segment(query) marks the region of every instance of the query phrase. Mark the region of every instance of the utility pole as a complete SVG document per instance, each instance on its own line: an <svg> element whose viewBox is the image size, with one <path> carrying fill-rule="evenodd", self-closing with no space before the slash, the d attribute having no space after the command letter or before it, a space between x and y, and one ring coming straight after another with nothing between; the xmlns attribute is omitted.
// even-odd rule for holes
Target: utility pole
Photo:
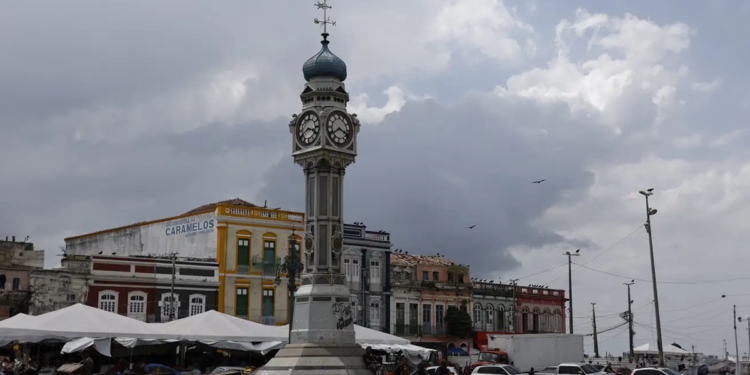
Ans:
<svg viewBox="0 0 750 375"><path fill-rule="evenodd" d="M735 370L736 375L740 375L742 372L740 361L739 350L737 332L737 321L738 321L736 313L736 305L733 305L733 313L734 317L733 321L734 327L734 331L736 350L736 372Z"/></svg>
<svg viewBox="0 0 750 375"><path fill-rule="evenodd" d="M724 355L724 359L727 360L728 358L728 354L726 340L725 338L723 341Z"/></svg>
<svg viewBox="0 0 750 375"><path fill-rule="evenodd" d="M592 307L592 316L593 332L594 352L595 358L600 358L599 353L598 342L597 329L596 322L595 307L596 303L591 303Z"/></svg>
<svg viewBox="0 0 750 375"><path fill-rule="evenodd" d="M518 313L517 315L518 305L516 299L516 289L517 283L520 279L514 279L510 280L512 288L513 311L512 310L513 320L513 332L517 334L518 334L519 330L518 329L518 317L517 319Z"/></svg>
<svg viewBox="0 0 750 375"><path fill-rule="evenodd" d="M630 286L634 284L634 280L628 283L623 284L627 286L628 294L628 309L629 343L629 362L632 363L634 356L634 335L633 326L632 305L633 301L631 298L631 290Z"/></svg>
<svg viewBox="0 0 750 375"><path fill-rule="evenodd" d="M645 227L648 234L649 242L652 277L654 301L654 308L657 333L657 342L660 366L664 367L666 365L663 348L659 303L657 283L652 236L652 230L650 217L657 213L657 209L650 208L649 203L649 196L653 195L653 188L646 191L639 191L640 194L644 195L646 204L647 220Z"/></svg>
<svg viewBox="0 0 750 375"><path fill-rule="evenodd" d="M573 319L573 304L572 281L572 256L580 256L579 251L581 249L577 249L574 253L568 252L563 253L568 257L569 273L569 291L568 295L569 301L569 316L568 314L569 322L569 330L570 334L574 334Z"/></svg>
<svg viewBox="0 0 750 375"><path fill-rule="evenodd" d="M175 294L174 294L176 275L176 253L171 253L172 261L172 275L171 282L170 305L170 309L169 320L172 321L175 319L175 313L174 309L175 305L174 303L174 299Z"/></svg>

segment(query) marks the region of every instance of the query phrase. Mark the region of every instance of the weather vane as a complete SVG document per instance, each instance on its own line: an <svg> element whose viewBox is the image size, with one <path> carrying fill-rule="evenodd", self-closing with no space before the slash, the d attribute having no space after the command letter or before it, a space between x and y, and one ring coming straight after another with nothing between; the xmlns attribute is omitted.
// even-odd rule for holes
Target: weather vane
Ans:
<svg viewBox="0 0 750 375"><path fill-rule="evenodd" d="M327 14L327 10L333 8L327 4L327 0L323 0L322 2L318 1L315 5L318 9L323 9L323 21L316 18L314 20L315 24L319 24L323 26L324 30L324 33L327 33L327 25L329 24L336 27L336 21L331 21Z"/></svg>

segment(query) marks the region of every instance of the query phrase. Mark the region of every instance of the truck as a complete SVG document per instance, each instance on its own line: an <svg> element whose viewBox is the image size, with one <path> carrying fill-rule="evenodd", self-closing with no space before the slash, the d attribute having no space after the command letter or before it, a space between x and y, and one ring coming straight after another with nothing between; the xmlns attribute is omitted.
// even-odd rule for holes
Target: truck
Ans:
<svg viewBox="0 0 750 375"><path fill-rule="evenodd" d="M488 351L495 351L507 353L508 361L520 370L526 372L533 368L537 371L549 366L556 366L562 363L581 363L584 359L583 335L569 334L533 334L503 335L488 335Z"/></svg>

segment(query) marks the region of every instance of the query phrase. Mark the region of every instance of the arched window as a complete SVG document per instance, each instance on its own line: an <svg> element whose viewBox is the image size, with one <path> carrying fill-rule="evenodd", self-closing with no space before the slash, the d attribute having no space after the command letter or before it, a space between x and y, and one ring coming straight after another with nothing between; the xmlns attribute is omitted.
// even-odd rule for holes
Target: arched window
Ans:
<svg viewBox="0 0 750 375"><path fill-rule="evenodd" d="M475 325L483 323L482 322L482 308L481 304L477 303L474 303L473 312L474 319L474 323Z"/></svg>
<svg viewBox="0 0 750 375"><path fill-rule="evenodd" d="M540 312L539 308L534 308L533 313L532 329L536 332L540 332Z"/></svg>
<svg viewBox="0 0 750 375"><path fill-rule="evenodd" d="M146 306L147 294L144 292L137 291L135 292L130 292L128 295L128 312L127 316L134 319L146 322Z"/></svg>
<svg viewBox="0 0 750 375"><path fill-rule="evenodd" d="M160 308L160 312L161 322L166 322L170 321L170 310L174 307L174 318L178 318L178 312L180 309L180 301L179 294L175 293L174 298L175 300L173 305L171 302L171 293L167 292L168 293L162 293L160 300L158 304Z"/></svg>
<svg viewBox="0 0 750 375"><path fill-rule="evenodd" d="M505 313L505 309L503 305L499 304L498 303L497 310L497 315L498 329L502 331L506 330L507 323Z"/></svg>
<svg viewBox="0 0 750 375"><path fill-rule="evenodd" d="M118 302L117 304L118 297L118 293L110 290L99 291L99 298L98 305L99 309L113 313L118 313Z"/></svg>
<svg viewBox="0 0 750 375"><path fill-rule="evenodd" d="M189 316L197 315L203 313L205 310L205 306L206 296L201 294L194 294L189 297L190 300L189 305Z"/></svg>
<svg viewBox="0 0 750 375"><path fill-rule="evenodd" d="M521 311L521 315L522 333L527 333L529 330L529 311L528 307L523 307Z"/></svg>
<svg viewBox="0 0 750 375"><path fill-rule="evenodd" d="M494 331L494 307L492 304L488 303L485 308L485 320L486 326L485 330L490 331Z"/></svg>
<svg viewBox="0 0 750 375"><path fill-rule="evenodd" d="M557 333L563 332L562 331L562 327L561 322L562 324L561 317L561 313L559 309L554 310L553 319L553 331Z"/></svg>
<svg viewBox="0 0 750 375"><path fill-rule="evenodd" d="M548 333L552 331L550 328L550 310L545 308L543 311L542 315L541 324L541 331L544 333Z"/></svg>

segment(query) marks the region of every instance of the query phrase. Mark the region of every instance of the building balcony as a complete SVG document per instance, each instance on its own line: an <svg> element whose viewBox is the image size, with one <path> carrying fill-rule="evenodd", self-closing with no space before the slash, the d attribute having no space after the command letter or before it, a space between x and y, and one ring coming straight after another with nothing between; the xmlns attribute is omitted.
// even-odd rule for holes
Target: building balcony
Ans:
<svg viewBox="0 0 750 375"><path fill-rule="evenodd" d="M421 325L420 330L421 336L445 336L447 331L445 324L439 324L437 325Z"/></svg>
<svg viewBox="0 0 750 375"><path fill-rule="evenodd" d="M260 323L264 325L276 325L276 317L274 316L261 316L261 320Z"/></svg>
<svg viewBox="0 0 750 375"><path fill-rule="evenodd" d="M498 284L478 283L474 283L473 288L473 292L475 296L494 296L512 298L513 296L513 287L509 285Z"/></svg>
<svg viewBox="0 0 750 375"><path fill-rule="evenodd" d="M395 325L395 334L400 335L415 336L419 334L419 326L417 323L411 324L405 324L402 322L397 322Z"/></svg>

